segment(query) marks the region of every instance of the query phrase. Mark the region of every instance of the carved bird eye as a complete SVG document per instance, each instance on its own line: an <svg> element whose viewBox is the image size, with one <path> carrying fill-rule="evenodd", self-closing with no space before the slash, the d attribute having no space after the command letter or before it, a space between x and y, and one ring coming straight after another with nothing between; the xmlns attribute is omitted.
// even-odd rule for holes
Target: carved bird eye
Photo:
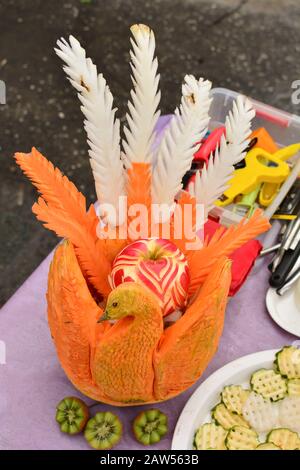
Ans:
<svg viewBox="0 0 300 470"><path fill-rule="evenodd" d="M112 305L114 308L118 306L118 302L113 302Z"/></svg>

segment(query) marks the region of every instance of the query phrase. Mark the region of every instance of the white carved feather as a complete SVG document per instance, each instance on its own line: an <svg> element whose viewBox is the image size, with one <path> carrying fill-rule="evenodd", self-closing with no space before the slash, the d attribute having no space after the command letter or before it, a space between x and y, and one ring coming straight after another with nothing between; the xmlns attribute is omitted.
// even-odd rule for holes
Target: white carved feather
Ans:
<svg viewBox="0 0 300 470"><path fill-rule="evenodd" d="M57 41L56 53L66 64L64 70L73 86L78 92L78 97L82 104L81 109L85 117L84 125L88 139L90 161L95 181L95 187L99 203L112 205L115 209L120 223L124 220L125 213L118 214L119 198L125 194L125 178L123 166L120 156L120 121L114 117L116 110L113 106L113 97L107 84L102 74L98 74L96 66L90 58L86 58L86 52L81 46L78 40L71 35L68 42L63 39ZM117 225L118 221L113 213L109 212L105 215L107 222L113 226Z"/></svg>
<svg viewBox="0 0 300 470"><path fill-rule="evenodd" d="M234 169L234 165L243 159L245 155L245 151L249 142L248 138L251 132L251 122L255 115L255 112L250 101L246 97L239 95L237 99L233 104L233 108L230 112L226 119L225 124L226 131L225 132L226 137L222 136L219 147L216 151L214 157L211 155L208 165L204 167L201 171L196 173L195 182L189 186L190 193L196 198L197 203L204 205L205 214L206 218L210 210L214 207L214 203L224 192L228 187L228 183L232 176Z"/></svg>
<svg viewBox="0 0 300 470"><path fill-rule="evenodd" d="M209 117L208 113L211 101L209 94L211 87L211 82L200 78L198 81L193 75L186 75L184 79L184 83L182 87L182 96L180 108L175 110L174 116L165 132L162 140L157 152L157 158L155 167L153 171L152 192L153 202L157 204L166 204L171 207L177 194L182 188L182 178L186 172L190 169L195 149L195 144L201 140L207 131L207 127L209 122Z"/></svg>
<svg viewBox="0 0 300 470"><path fill-rule="evenodd" d="M124 127L125 138L123 141L124 154L121 156L124 160L126 167L130 167L131 162L142 162L151 163L152 159L152 148L155 137L155 126L161 112L157 110L160 102L160 92L158 89L160 76L157 74L158 62L155 56L155 39L153 31L147 26L140 24L136 24L131 27L131 31L134 39L131 39L132 50L130 50L133 88L131 91L131 101L128 102L129 111L126 116L128 127Z"/></svg>

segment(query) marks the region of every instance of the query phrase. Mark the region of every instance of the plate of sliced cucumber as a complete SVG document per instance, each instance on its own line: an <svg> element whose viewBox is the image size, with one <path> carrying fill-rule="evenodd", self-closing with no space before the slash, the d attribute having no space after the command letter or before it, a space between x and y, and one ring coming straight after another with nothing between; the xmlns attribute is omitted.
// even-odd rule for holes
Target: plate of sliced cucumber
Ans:
<svg viewBox="0 0 300 470"><path fill-rule="evenodd" d="M275 350L262 351L242 357L226 365L214 373L199 386L185 406L178 421L173 435L172 450L300 450L300 349L293 346L286 346L279 351Z"/></svg>

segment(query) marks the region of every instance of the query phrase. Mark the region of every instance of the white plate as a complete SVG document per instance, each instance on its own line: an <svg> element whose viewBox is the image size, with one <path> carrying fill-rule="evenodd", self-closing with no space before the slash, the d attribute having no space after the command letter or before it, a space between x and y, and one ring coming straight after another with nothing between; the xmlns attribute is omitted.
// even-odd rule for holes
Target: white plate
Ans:
<svg viewBox="0 0 300 470"><path fill-rule="evenodd" d="M251 374L258 369L263 368L272 368L275 356L277 350L267 350L245 356L238 359L226 365L212 374L209 378L205 380L193 394L185 406L177 423L174 433L172 443L172 450L192 450L195 431L203 424L211 421L211 416L210 411L220 400L220 393L225 385L238 384L248 388Z"/></svg>
<svg viewBox="0 0 300 470"><path fill-rule="evenodd" d="M294 298L294 289L291 289L281 296L277 294L275 289L270 288L267 292L266 299L266 305L269 313L272 319L282 328L288 332L297 336L300 337L300 313L296 305Z"/></svg>

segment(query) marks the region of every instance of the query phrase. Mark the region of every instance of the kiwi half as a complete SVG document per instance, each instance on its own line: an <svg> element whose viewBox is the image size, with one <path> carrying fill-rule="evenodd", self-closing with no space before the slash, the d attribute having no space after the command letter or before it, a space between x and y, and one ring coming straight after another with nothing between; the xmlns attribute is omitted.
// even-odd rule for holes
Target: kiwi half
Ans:
<svg viewBox="0 0 300 470"><path fill-rule="evenodd" d="M137 441L145 445L151 445L156 443L160 441L163 436L167 433L168 429L168 419L166 415L157 409L151 409L140 413L134 420L133 425L133 431Z"/></svg>
<svg viewBox="0 0 300 470"><path fill-rule="evenodd" d="M94 417L89 420L84 431L84 435L87 441L93 449L102 450L109 449L116 445L120 441L122 434L122 424L118 417L114 414L110 412L97 412Z"/></svg>
<svg viewBox="0 0 300 470"><path fill-rule="evenodd" d="M79 398L70 396L71 397L66 397L60 401L56 408L56 420L60 426L60 430L65 433L72 434L77 434L81 432L84 428L89 417L89 410L86 404Z"/></svg>

